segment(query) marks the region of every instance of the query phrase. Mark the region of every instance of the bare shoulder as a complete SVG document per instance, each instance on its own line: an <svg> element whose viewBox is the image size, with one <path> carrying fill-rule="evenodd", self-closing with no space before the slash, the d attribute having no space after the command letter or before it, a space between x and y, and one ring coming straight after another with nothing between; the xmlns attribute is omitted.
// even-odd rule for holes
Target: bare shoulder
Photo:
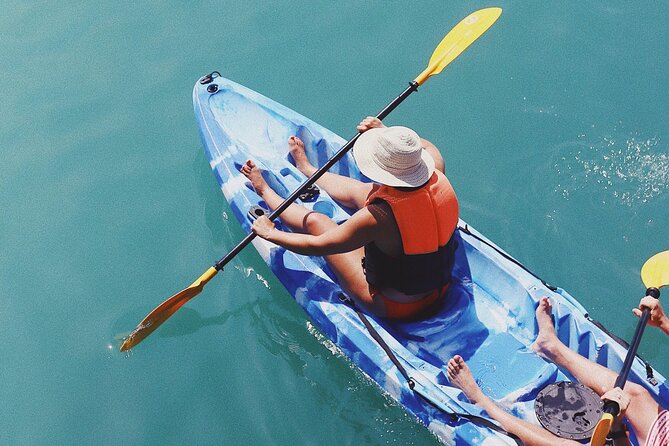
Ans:
<svg viewBox="0 0 669 446"><path fill-rule="evenodd" d="M379 224L384 225L389 223L396 224L393 212L391 206L386 202L382 200L377 200L371 203L365 207L369 213Z"/></svg>
<svg viewBox="0 0 669 446"><path fill-rule="evenodd" d="M399 229L391 207L388 203L382 200L377 200L366 207L371 216L377 223L373 236L374 241L381 250L391 255L399 255L401 252L401 237Z"/></svg>
<svg viewBox="0 0 669 446"><path fill-rule="evenodd" d="M399 237L399 229L391 207L388 203L382 200L377 200L367 206L368 211L372 217L377 223L377 227L379 231L379 235L383 238L390 237L394 239Z"/></svg>
<svg viewBox="0 0 669 446"><path fill-rule="evenodd" d="M365 206L356 212L344 223L339 226L349 231L365 233L368 238L382 242L383 244L383 240L389 237L394 239L398 237L399 231L394 215L390 206L384 201L378 200Z"/></svg>
<svg viewBox="0 0 669 446"><path fill-rule="evenodd" d="M443 173L445 172L445 165L444 160L438 148L434 144L427 140L421 138L421 141L425 150L431 155L435 162L435 168Z"/></svg>
<svg viewBox="0 0 669 446"><path fill-rule="evenodd" d="M372 230L374 234L380 234L384 232L388 229L396 226L395 220L391 209L389 205L383 201L379 200L363 207L353 214L343 225L351 228Z"/></svg>

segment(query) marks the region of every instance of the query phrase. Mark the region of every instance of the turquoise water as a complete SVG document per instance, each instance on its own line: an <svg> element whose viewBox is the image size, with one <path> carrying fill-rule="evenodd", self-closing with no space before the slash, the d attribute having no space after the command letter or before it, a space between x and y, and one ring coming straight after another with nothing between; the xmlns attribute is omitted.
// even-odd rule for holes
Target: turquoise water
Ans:
<svg viewBox="0 0 669 446"><path fill-rule="evenodd" d="M377 112L422 70L439 39L466 14L489 3L459 2L310 2L151 3L147 2L7 4L0 19L0 49L2 100L0 184L0 329L3 363L0 369L0 444L436 444L436 440L341 358L326 343L252 250L244 251L191 303L128 355L117 352L122 339L155 305L187 285L244 237L218 189L201 147L191 105L191 86L202 75L215 69L349 137L360 117ZM669 6L652 2L503 2L504 15L488 34L390 116L387 122L411 126L442 148L449 175L460 196L463 217L551 283L567 289L612 331L630 340L637 320L629 312L643 292L638 270L649 256L669 248L669 81L669 50L663 37ZM667 339L654 330L647 330L640 352L666 375L669 371Z"/></svg>

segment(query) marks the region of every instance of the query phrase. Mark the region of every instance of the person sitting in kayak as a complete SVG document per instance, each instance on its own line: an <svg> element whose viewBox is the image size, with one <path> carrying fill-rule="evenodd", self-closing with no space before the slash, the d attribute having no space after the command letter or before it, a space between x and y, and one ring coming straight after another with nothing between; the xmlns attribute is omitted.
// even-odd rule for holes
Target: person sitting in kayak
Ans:
<svg viewBox="0 0 669 446"><path fill-rule="evenodd" d="M582 356L569 348L558 339L551 318L551 305L548 298L543 298L539 303L536 311L539 333L532 347L535 352L568 372L584 385L594 390L602 399L617 401L621 410L612 427L610 437L614 439L614 446L630 445L622 418L627 418L641 446L669 446L669 413L657 403L648 391L640 385L632 382L627 382L624 390L614 387L617 376L614 372ZM474 379L469 368L461 356L456 355L447 363L447 373L451 384L460 389L471 402L482 406L491 417L500 423L505 430L518 436L526 446L545 445L545 446L566 445L582 446L583 443L558 437L539 426L517 418L504 410L484 394Z"/></svg>
<svg viewBox="0 0 669 446"><path fill-rule="evenodd" d="M356 127L361 134L353 147L353 155L360 171L375 183L367 183L328 172L316 183L341 205L358 210L340 226L325 215L292 203L279 218L295 232L279 231L267 217L258 218L253 225L253 231L260 237L299 254L323 256L337 277L344 292L365 310L383 317L398 319L410 318L421 315L443 297L449 285L455 247L452 237L458 222L458 201L452 186L444 174L444 162L437 148L407 127L386 127L378 118L368 117ZM256 191L273 211L284 201L265 181L260 169L249 159L240 170L251 182ZM288 142L290 152L298 169L308 177L317 170L307 159L303 142L293 135Z"/></svg>

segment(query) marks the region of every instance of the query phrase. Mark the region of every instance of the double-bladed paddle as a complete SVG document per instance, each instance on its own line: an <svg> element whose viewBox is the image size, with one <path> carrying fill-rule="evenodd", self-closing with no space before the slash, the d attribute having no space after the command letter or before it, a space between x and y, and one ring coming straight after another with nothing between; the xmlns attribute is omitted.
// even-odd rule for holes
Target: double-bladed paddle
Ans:
<svg viewBox="0 0 669 446"><path fill-rule="evenodd" d="M501 8L486 8L472 13L455 26L444 38L434 51L425 70L396 98L379 113L376 117L382 120L431 76L438 74L496 22L502 12ZM256 234L251 232L234 248L225 256L218 261L188 287L166 300L149 314L130 334L120 347L120 351L125 351L135 346L151 333L188 301L199 294L207 283L234 257L255 238ZM321 167L268 216L270 220L274 220L308 188L313 185L316 181L350 150L360 134L360 132L350 140L329 160Z"/></svg>
<svg viewBox="0 0 669 446"><path fill-rule="evenodd" d="M669 284L669 250L657 254L646 261L641 270L641 274L642 280L647 289L646 296L651 296L658 299L660 295L660 288ZM631 343L621 370L616 380L614 387L624 388L626 382L639 346L641 338L650 315L650 308L644 307L642 314L638 323ZM618 403L611 401L607 401L604 405L604 412L593 433L591 441L591 446L604 446L606 438L611 428L614 418L618 413L620 409Z"/></svg>

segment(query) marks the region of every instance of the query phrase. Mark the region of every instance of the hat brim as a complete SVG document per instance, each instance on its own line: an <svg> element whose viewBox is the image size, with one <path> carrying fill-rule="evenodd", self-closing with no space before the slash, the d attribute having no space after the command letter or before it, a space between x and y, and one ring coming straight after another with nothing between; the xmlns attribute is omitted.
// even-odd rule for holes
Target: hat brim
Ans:
<svg viewBox="0 0 669 446"><path fill-rule="evenodd" d="M395 174L388 171L376 163L373 153L377 139L376 131L382 131L382 128L375 128L366 131L359 136L352 150L353 157L360 171L367 177L373 181L381 184L393 187L417 187L426 183L432 175L435 169L435 162L433 157L423 148L421 152L421 162L417 164L414 168Z"/></svg>

